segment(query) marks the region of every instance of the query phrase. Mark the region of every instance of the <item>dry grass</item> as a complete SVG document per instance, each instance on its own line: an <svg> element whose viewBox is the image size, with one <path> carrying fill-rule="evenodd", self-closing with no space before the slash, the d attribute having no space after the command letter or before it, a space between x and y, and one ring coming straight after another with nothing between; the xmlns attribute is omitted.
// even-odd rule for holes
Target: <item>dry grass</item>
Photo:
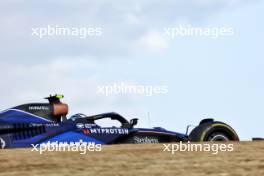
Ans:
<svg viewBox="0 0 264 176"><path fill-rule="evenodd" d="M41 155L37 152L33 152L29 149L7 150L0 150L0 175L6 176L11 175L27 176L36 175L45 176L49 175L60 176L81 176L88 175L92 176L113 175L139 176L144 175L159 176L168 175L172 176L176 175L181 176L230 176L264 176L264 142L244 142L240 143L235 143L235 151L231 152L224 152L217 155L213 155L209 153L197 152L178 152L173 155L167 152L163 152L163 144L135 145L120 145L104 146L103 152L91 152L85 155L81 155L76 152L47 152Z"/></svg>

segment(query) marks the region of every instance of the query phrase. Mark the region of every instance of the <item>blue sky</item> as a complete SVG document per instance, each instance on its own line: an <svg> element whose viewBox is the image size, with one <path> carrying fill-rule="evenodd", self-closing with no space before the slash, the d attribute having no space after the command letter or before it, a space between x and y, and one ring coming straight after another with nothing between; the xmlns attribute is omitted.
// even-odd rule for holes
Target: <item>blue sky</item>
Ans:
<svg viewBox="0 0 264 176"><path fill-rule="evenodd" d="M263 136L264 112L263 108L264 96L264 88L263 77L264 73L263 46L263 13L264 2L260 1L234 0L220 0L214 1L204 0L180 1L125 1L116 2L106 1L84 1L80 0L75 3L68 1L48 1L40 3L18 1L0 2L0 53L1 57L0 62L2 67L0 71L1 85L1 109L29 101L39 101L42 97L52 93L64 93L71 109L70 114L81 112L88 114L94 114L109 111L116 111L129 118L140 118L139 126L161 126L171 130L183 132L187 124L197 124L201 118L213 118L229 123L235 128L242 139L247 140L253 137ZM98 25L103 27L103 37L95 38L79 39L68 37L51 37L40 39L31 35L31 28L38 27L44 27L50 24L70 27ZM187 23L197 27L204 27L208 26L217 27L226 25L234 28L234 36L214 39L203 37L180 37L173 40L165 38L163 28L176 26L182 23ZM109 84L114 82L131 82L143 85L167 85L169 92L165 95L156 95L149 97L142 95L113 95L106 97L96 93L97 86ZM146 116L150 114L151 124Z"/></svg>

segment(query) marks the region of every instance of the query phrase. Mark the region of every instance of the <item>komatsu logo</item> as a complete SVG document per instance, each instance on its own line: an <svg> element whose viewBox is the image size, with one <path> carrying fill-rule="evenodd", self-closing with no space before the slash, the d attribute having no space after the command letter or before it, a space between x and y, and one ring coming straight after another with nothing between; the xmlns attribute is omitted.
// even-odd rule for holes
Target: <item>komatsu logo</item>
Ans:
<svg viewBox="0 0 264 176"><path fill-rule="evenodd" d="M4 149L6 145L5 141L1 138L0 139L0 148L3 149Z"/></svg>
<svg viewBox="0 0 264 176"><path fill-rule="evenodd" d="M49 107L45 106L29 106L29 110L49 110Z"/></svg>
<svg viewBox="0 0 264 176"><path fill-rule="evenodd" d="M93 134L127 134L129 133L128 129L120 128L92 128L91 130L90 128L90 133Z"/></svg>

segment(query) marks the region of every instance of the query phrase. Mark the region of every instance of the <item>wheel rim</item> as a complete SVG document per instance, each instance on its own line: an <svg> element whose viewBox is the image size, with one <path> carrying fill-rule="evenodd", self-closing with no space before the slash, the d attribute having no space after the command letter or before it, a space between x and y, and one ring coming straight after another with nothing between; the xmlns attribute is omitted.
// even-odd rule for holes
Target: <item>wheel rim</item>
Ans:
<svg viewBox="0 0 264 176"><path fill-rule="evenodd" d="M229 141L228 137L222 134L215 134L217 135L212 135L209 139L209 141Z"/></svg>

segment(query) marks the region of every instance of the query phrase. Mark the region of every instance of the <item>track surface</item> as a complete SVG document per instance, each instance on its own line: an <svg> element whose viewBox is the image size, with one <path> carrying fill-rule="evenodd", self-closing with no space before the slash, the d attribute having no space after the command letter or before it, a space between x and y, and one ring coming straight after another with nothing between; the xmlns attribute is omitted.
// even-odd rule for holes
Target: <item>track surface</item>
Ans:
<svg viewBox="0 0 264 176"><path fill-rule="evenodd" d="M172 176L176 175L181 176L232 176L264 176L264 142L243 142L241 143L235 143L233 152L223 152L216 155L205 152L177 152L173 155L167 152L163 152L163 144L131 145L120 145L104 146L102 152L90 152L85 155L81 155L77 152L47 152L41 155L36 152L32 152L31 149L4 150L0 150L0 175L6 176L10 175L29 176L39 175L44 176L52 175L57 176L79 176L89 175L93 176L110 175L116 175L137 176L144 175L159 176L168 175Z"/></svg>

